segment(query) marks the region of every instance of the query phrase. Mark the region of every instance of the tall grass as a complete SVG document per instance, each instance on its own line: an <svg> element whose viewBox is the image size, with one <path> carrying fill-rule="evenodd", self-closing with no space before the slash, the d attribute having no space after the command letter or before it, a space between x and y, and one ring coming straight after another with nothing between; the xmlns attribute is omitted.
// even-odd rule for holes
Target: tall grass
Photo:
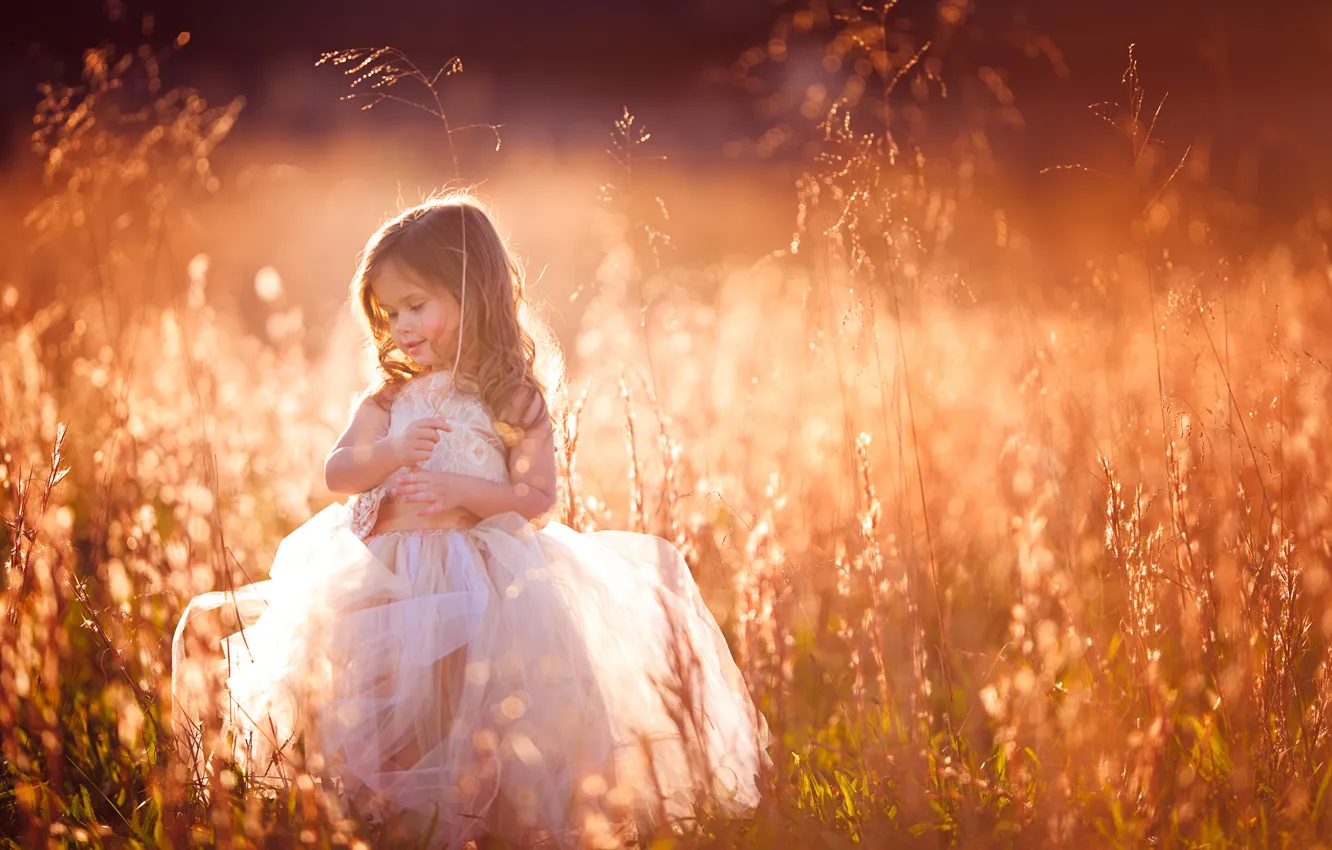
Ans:
<svg viewBox="0 0 1332 850"><path fill-rule="evenodd" d="M663 249L667 218L643 218L641 202L608 210L617 238L573 340L562 424L562 519L577 528L638 527L670 538L684 551L774 733L774 768L758 811L740 820L711 815L658 832L654 846L1206 846L1311 845L1332 834L1332 674L1327 665L1331 356L1317 330L1329 326L1326 239L1318 213L1265 255L1236 260L1182 219L1187 199L1147 122L1136 72L1118 121L1130 150L1142 213L1123 223L1136 247L1091 261L1067 302L1024 291L1032 244L964 189L974 150L955 162L907 149L886 119L898 84L939 84L921 46L894 40L886 6L858 9L829 49L862 80L812 112L822 145L799 182L800 217L791 249L753 263L703 271ZM6 553L0 626L0 831L6 846L395 846L387 830L330 804L304 772L276 795L249 788L247 774L217 761L203 786L169 727L170 633L190 596L262 577L280 538L328 499L312 473L343 420L360 371L354 340L314 340L274 280L266 279L267 335L253 336L216 304L205 257L172 257L169 223L216 180L203 161L237 115L149 83L143 110L105 104L138 62L90 53L83 89L48 93L38 143L53 189L31 224L70 250L56 297L17 285L0 294L0 541ZM965 266L951 246L959 228L995 241L988 264ZM128 129L102 117L111 108L137 118ZM616 833L598 828L587 840L614 844ZM644 140L625 113L621 134Z"/></svg>

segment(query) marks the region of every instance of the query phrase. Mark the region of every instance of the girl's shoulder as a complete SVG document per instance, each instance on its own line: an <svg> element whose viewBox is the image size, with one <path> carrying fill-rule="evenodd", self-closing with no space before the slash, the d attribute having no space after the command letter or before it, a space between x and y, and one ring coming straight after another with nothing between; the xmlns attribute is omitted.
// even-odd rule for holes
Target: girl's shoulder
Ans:
<svg viewBox="0 0 1332 850"><path fill-rule="evenodd" d="M389 381L385 380L370 386L363 391L357 401L357 407L374 406L388 413L401 393L406 382L402 381Z"/></svg>
<svg viewBox="0 0 1332 850"><path fill-rule="evenodd" d="M524 385L513 393L505 405L500 418L519 427L529 428L549 417L549 410L544 394L538 387Z"/></svg>
<svg viewBox="0 0 1332 850"><path fill-rule="evenodd" d="M541 389L537 386L524 385L513 392L503 407L495 416L496 426L502 438L511 447L528 434L538 434L553 427L551 412Z"/></svg>

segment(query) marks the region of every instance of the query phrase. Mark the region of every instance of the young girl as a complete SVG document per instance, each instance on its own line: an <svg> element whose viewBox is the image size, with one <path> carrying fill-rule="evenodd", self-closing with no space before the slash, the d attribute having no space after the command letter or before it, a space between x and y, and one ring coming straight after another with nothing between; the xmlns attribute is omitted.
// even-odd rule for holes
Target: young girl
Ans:
<svg viewBox="0 0 1332 850"><path fill-rule="evenodd" d="M662 539L623 532L580 533L541 518L555 505L556 469L552 422L535 369L535 345L520 321L521 271L484 211L466 196L427 202L390 220L370 240L352 287L353 302L368 323L382 373L325 462L328 489L354 497L324 510L281 542L268 581L194 599L185 611L172 644L176 728L201 760L236 758L255 781L290 782L299 746L304 767L364 809L433 829L433 845L453 847L490 832L521 842L571 840L585 825L621 815L684 816L705 796L733 809L754 806L768 733L680 554ZM222 660L207 657L196 632L224 617L242 628L222 639ZM208 677L219 668L226 683L221 695Z"/></svg>

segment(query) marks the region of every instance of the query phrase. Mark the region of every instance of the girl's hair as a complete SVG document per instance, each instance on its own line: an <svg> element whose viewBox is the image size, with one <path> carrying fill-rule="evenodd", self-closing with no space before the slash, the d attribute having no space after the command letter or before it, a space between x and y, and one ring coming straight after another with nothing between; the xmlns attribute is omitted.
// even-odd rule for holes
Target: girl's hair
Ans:
<svg viewBox="0 0 1332 850"><path fill-rule="evenodd" d="M386 223L369 239L351 288L352 301L367 322L382 381L373 394L380 404L388 404L405 383L423 371L400 353L392 341L388 316L372 292L371 284L390 261L413 274L423 284L449 293L464 306L460 329L461 355L454 377L460 387L476 392L502 423L519 428L532 428L549 417L544 389L536 373L536 346L524 323L526 304L523 269L507 248L486 211L470 195L456 194L427 201L401 213ZM440 353L451 363L455 348ZM462 288L465 268L465 302Z"/></svg>

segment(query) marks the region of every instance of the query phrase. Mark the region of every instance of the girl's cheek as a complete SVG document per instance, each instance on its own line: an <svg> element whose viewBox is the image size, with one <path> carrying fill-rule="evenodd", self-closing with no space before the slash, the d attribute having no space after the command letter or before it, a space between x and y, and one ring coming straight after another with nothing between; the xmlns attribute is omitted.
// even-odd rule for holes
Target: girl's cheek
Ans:
<svg viewBox="0 0 1332 850"><path fill-rule="evenodd" d="M430 334L431 338L442 342L443 333L445 329L445 324L439 312L435 311L432 315L430 321Z"/></svg>

